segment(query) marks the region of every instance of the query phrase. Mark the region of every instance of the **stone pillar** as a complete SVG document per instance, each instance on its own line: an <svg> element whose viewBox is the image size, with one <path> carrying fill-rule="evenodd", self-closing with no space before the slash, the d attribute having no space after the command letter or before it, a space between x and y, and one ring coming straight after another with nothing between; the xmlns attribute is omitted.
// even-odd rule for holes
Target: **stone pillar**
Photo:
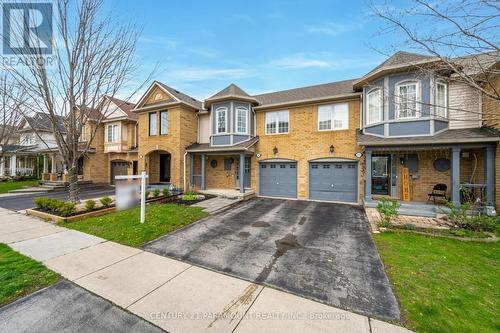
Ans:
<svg viewBox="0 0 500 333"><path fill-rule="evenodd" d="M201 183L200 188L201 190L205 190L206 189L205 182L205 154L201 154Z"/></svg>
<svg viewBox="0 0 500 333"><path fill-rule="evenodd" d="M486 161L485 165L486 171L486 204L489 206L494 206L494 201L495 179L495 154L494 147L486 147Z"/></svg>
<svg viewBox="0 0 500 333"><path fill-rule="evenodd" d="M372 151L366 149L365 154L365 203L372 200L371 194L372 190Z"/></svg>
<svg viewBox="0 0 500 333"><path fill-rule="evenodd" d="M16 176L17 160L17 158L15 154L11 156L11 170L10 174L12 177Z"/></svg>
<svg viewBox="0 0 500 333"><path fill-rule="evenodd" d="M189 187L192 188L193 188L195 184L194 173L194 169L195 157L194 153L190 153L190 178L189 176L190 182Z"/></svg>
<svg viewBox="0 0 500 333"><path fill-rule="evenodd" d="M455 205L460 205L460 156L461 148L452 148L451 151L451 172L452 170L451 177L451 202Z"/></svg>
<svg viewBox="0 0 500 333"><path fill-rule="evenodd" d="M43 155L43 173L48 173L48 159L46 155Z"/></svg>
<svg viewBox="0 0 500 333"><path fill-rule="evenodd" d="M240 193L244 193L245 192L244 183L244 177L245 159L245 154L241 153L240 155L239 168L239 179Z"/></svg>

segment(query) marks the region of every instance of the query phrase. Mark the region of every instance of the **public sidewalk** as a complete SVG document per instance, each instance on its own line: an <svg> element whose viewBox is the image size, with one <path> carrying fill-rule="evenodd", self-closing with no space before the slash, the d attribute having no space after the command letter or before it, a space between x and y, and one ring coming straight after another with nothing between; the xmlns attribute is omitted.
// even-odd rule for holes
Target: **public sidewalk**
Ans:
<svg viewBox="0 0 500 333"><path fill-rule="evenodd" d="M38 219L0 208L0 242L9 244L13 249L44 263L47 267L59 273L65 278L170 332L285 332L346 332L387 333L412 332L406 329L364 316L339 309L283 292L154 254L108 241L101 238L49 224Z"/></svg>

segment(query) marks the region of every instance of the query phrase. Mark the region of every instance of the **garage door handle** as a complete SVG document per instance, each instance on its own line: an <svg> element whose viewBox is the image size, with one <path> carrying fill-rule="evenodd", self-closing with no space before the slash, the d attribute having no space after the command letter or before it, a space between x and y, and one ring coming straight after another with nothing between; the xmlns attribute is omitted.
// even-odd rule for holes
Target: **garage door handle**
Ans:
<svg viewBox="0 0 500 333"><path fill-rule="evenodd" d="M334 186L332 183L331 185L332 189Z"/></svg>
<svg viewBox="0 0 500 333"><path fill-rule="evenodd" d="M278 185L279 185L279 182L275 183Z"/></svg>

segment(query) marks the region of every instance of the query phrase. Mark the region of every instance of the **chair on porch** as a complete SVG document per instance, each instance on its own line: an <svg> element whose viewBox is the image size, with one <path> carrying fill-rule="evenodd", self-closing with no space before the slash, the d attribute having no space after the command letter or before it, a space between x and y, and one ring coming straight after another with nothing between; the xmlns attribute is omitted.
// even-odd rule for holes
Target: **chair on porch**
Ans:
<svg viewBox="0 0 500 333"><path fill-rule="evenodd" d="M447 185L445 184L440 183L435 185L434 186L431 193L428 194L428 198L427 202L429 202L431 199L432 198L435 205L436 201L436 197L446 200L447 200L446 191L447 193Z"/></svg>

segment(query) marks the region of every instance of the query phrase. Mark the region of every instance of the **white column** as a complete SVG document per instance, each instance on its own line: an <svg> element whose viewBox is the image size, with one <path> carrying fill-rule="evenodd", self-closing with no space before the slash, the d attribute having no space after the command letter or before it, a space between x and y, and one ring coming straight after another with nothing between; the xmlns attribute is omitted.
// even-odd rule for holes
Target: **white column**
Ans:
<svg viewBox="0 0 500 333"><path fill-rule="evenodd" d="M17 158L15 154L11 156L11 173L10 173L12 177L16 176L17 160Z"/></svg>
<svg viewBox="0 0 500 333"><path fill-rule="evenodd" d="M46 155L43 155L43 173L48 173L48 159Z"/></svg>
<svg viewBox="0 0 500 333"><path fill-rule="evenodd" d="M56 166L56 162L55 155L53 155L51 156L52 164L51 169L51 173L56 173L57 171Z"/></svg>
<svg viewBox="0 0 500 333"><path fill-rule="evenodd" d="M5 157L0 157L0 177L3 177L4 176L5 162Z"/></svg>

